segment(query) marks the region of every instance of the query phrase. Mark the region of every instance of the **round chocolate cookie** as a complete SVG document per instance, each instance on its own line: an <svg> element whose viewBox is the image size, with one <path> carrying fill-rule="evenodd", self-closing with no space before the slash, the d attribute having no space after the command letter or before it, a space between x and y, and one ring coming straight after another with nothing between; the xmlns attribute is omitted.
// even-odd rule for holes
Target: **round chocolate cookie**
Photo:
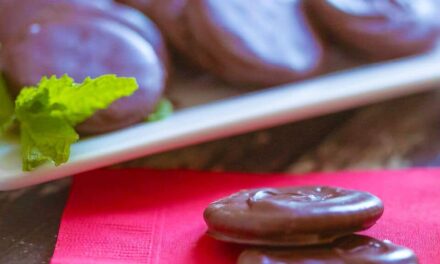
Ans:
<svg viewBox="0 0 440 264"><path fill-rule="evenodd" d="M436 43L438 38L439 24L437 20L440 15L439 8L440 2L435 0L353 0L315 0L306 1L312 15L328 34L330 38L334 39L360 55L374 60L381 59L387 59L416 54L431 49Z"/></svg>
<svg viewBox="0 0 440 264"><path fill-rule="evenodd" d="M208 227L208 234L217 239L229 242L258 245L279 246L308 245L329 243L340 237L369 228L379 219L383 212L384 208L380 199L369 193L345 189L320 186L307 186L304 187L268 188L244 190L213 203L205 209L204 217Z"/></svg>
<svg viewBox="0 0 440 264"><path fill-rule="evenodd" d="M305 264L309 263L318 264L417 264L418 260L414 252L409 249L395 245L387 241L381 241L365 236L353 235L338 239L333 244L325 246L304 248L274 249L257 249L244 251L240 256L237 263L242 264Z"/></svg>
<svg viewBox="0 0 440 264"><path fill-rule="evenodd" d="M281 84L305 78L314 74L319 70L323 61L324 51L320 40L313 30L303 9L302 0L226 0L222 1L210 0L193 0L186 5L184 12L185 19L188 24L191 44L195 46L187 56L199 57L196 61L203 67L223 79L231 82L247 84L255 84L260 86Z"/></svg>
<svg viewBox="0 0 440 264"><path fill-rule="evenodd" d="M57 14L63 17L67 13L76 13L84 15L101 16L117 21L129 27L140 34L152 44L155 49L160 55L164 62L167 63L168 57L164 41L159 31L152 21L151 21L140 12L135 9L114 2L110 0L97 0L93 1L85 0L23 0L19 1L11 0L0 0L0 42L6 42L8 38L12 37L30 24L35 20L44 20L46 17L50 19Z"/></svg>
<svg viewBox="0 0 440 264"><path fill-rule="evenodd" d="M7 80L16 93L24 86L37 84L42 76L49 75L55 75L60 76L66 73L76 80L81 81L88 76L95 77L110 73L128 77L136 77L140 89L130 97L120 99L111 105L108 109L99 111L92 117L77 127L78 132L85 134L93 134L105 132L122 128L141 121L151 112L162 94L166 78L166 71L151 43L129 27L115 20L102 16L79 12L64 12L60 14L52 13L34 21L7 41L0 52L4 63L4 72Z"/></svg>

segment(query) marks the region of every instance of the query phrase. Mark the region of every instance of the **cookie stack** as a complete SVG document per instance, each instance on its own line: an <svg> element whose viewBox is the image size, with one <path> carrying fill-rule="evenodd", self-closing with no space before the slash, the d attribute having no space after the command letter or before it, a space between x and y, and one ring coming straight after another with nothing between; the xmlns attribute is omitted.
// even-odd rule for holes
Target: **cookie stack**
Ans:
<svg viewBox="0 0 440 264"><path fill-rule="evenodd" d="M2 70L12 93L17 94L22 87L37 84L42 76L61 75L67 74L79 82L88 77L97 77L104 74L115 74L119 76L135 77L140 87L131 97L123 98L115 102L107 109L99 111L93 116L77 127L77 131L83 134L96 134L119 129L144 120L152 110L162 95L167 79L167 54L161 33L151 21L137 10L108 0L93 1L81 0L0 0L0 34Z"/></svg>
<svg viewBox="0 0 440 264"><path fill-rule="evenodd" d="M308 186L304 187L268 188L244 190L215 202L208 206L203 214L208 228L208 235L216 239L227 242L255 246L245 251L239 257L238 264L301 263L333 263L337 264L362 263L378 264L385 263L413 264L418 263L417 257L410 249L395 245L388 241L382 241L353 233L365 230L373 226L383 213L384 209L383 203L378 197L366 192L321 186Z"/></svg>

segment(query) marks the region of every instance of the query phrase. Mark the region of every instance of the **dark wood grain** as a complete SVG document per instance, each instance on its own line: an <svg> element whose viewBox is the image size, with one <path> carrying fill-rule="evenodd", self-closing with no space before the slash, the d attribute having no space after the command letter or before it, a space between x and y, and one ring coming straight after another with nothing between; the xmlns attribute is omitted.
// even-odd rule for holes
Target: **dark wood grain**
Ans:
<svg viewBox="0 0 440 264"><path fill-rule="evenodd" d="M70 180L62 180L55 182L46 184L17 191L0 193L0 263L48 263L53 251L61 215L63 209L68 195L69 185Z"/></svg>
<svg viewBox="0 0 440 264"><path fill-rule="evenodd" d="M340 127L329 134L323 142L316 148L308 151L298 162L292 164L287 171L291 172L328 171L346 169L400 168L414 166L427 166L439 164L440 136L440 91L435 91L429 93L403 98L360 109Z"/></svg>
<svg viewBox="0 0 440 264"><path fill-rule="evenodd" d="M293 172L297 173L346 169L399 168L413 166L435 166L440 164L440 91L427 93L398 99L354 110L326 116L256 132L190 147L132 161L114 166L118 168L125 167L185 168L208 170L226 170L252 172ZM0 193L0 263L47 263L52 253L62 211L68 195L69 180L63 180L18 191Z"/></svg>

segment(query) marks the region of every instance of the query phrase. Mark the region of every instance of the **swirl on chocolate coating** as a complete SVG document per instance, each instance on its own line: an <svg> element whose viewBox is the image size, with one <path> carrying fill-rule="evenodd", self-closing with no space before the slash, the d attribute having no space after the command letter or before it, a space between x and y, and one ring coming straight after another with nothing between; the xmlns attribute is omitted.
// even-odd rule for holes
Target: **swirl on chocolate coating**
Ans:
<svg viewBox="0 0 440 264"><path fill-rule="evenodd" d="M345 189L320 186L307 186L305 187L273 188L267 188L242 191L213 203L205 210L204 217L209 229L208 233L217 239L240 243L263 245L301 245L325 243L331 242L338 237L371 227L383 213L383 205L380 199L368 193Z"/></svg>
<svg viewBox="0 0 440 264"><path fill-rule="evenodd" d="M276 249L254 249L245 251L241 254L237 263L242 264L304 264L308 263L321 264L417 264L418 260L414 252L407 248L395 245L388 241L381 241L370 237L357 235L351 235L337 240L333 243L325 246L319 246L304 248Z"/></svg>
<svg viewBox="0 0 440 264"><path fill-rule="evenodd" d="M400 57L419 53L431 49L438 41L440 23L437 21L440 14L440 2L432 0L318 0L306 1L312 15L322 26L329 36L360 55L374 60Z"/></svg>

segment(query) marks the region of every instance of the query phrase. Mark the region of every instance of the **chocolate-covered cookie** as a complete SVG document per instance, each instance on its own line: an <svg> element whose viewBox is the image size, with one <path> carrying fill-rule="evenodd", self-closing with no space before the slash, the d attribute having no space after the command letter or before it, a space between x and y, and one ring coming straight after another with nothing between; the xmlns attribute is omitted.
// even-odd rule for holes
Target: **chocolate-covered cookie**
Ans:
<svg viewBox="0 0 440 264"><path fill-rule="evenodd" d="M264 85L272 85L285 83L305 78L317 72L322 63L324 54L321 42L311 26L303 9L302 0L226 0L222 1L208 0L192 0L185 7L185 18L188 24L192 43L196 48L191 51L190 56L204 56L197 61L204 67L223 79L231 82Z"/></svg>
<svg viewBox="0 0 440 264"><path fill-rule="evenodd" d="M97 0L93 1L83 0L23 0L19 1L11 0L0 0L0 42L4 42L12 36L21 31L35 20L43 20L46 18L50 19L57 14L63 17L67 13L76 13L84 15L97 16L102 16L119 22L129 27L140 34L152 44L155 49L160 55L165 63L168 57L164 41L159 31L152 21L140 12L135 9L114 2L110 0Z"/></svg>
<svg viewBox="0 0 440 264"><path fill-rule="evenodd" d="M237 263L242 264L305 264L309 263L318 264L417 264L418 260L414 252L407 248L395 245L388 241L381 241L366 236L352 235L351 236L340 238L330 245L317 247L299 248L273 249L256 249L244 251L240 256Z"/></svg>
<svg viewBox="0 0 440 264"><path fill-rule="evenodd" d="M112 73L120 76L135 77L139 85L139 90L130 97L120 99L111 105L108 109L99 111L92 117L76 128L81 134L92 134L105 132L122 128L141 121L151 112L162 94L166 78L166 71L157 53L150 42L131 28L113 19L99 15L92 15L87 12L71 12L67 10L61 13L47 12L48 15L36 18L7 41L0 52L4 63L4 72L9 84L16 92L24 86L37 84L43 75L62 75L66 73L76 80L81 81L87 76L94 77L104 74Z"/></svg>
<svg viewBox="0 0 440 264"><path fill-rule="evenodd" d="M438 17L440 17L439 6L439 1L433 0L361 0L315 0L306 2L313 16L322 26L329 36L360 55L374 60L394 58L414 54L425 51L433 47L437 41L439 28Z"/></svg>
<svg viewBox="0 0 440 264"><path fill-rule="evenodd" d="M383 204L380 199L369 193L338 188L319 186L307 186L304 187L268 188L244 190L215 202L208 206L204 213L204 217L208 227L208 234L217 239L229 242L258 245L284 246L301 245L308 245L329 243L340 237L369 228L379 219L383 212Z"/></svg>

